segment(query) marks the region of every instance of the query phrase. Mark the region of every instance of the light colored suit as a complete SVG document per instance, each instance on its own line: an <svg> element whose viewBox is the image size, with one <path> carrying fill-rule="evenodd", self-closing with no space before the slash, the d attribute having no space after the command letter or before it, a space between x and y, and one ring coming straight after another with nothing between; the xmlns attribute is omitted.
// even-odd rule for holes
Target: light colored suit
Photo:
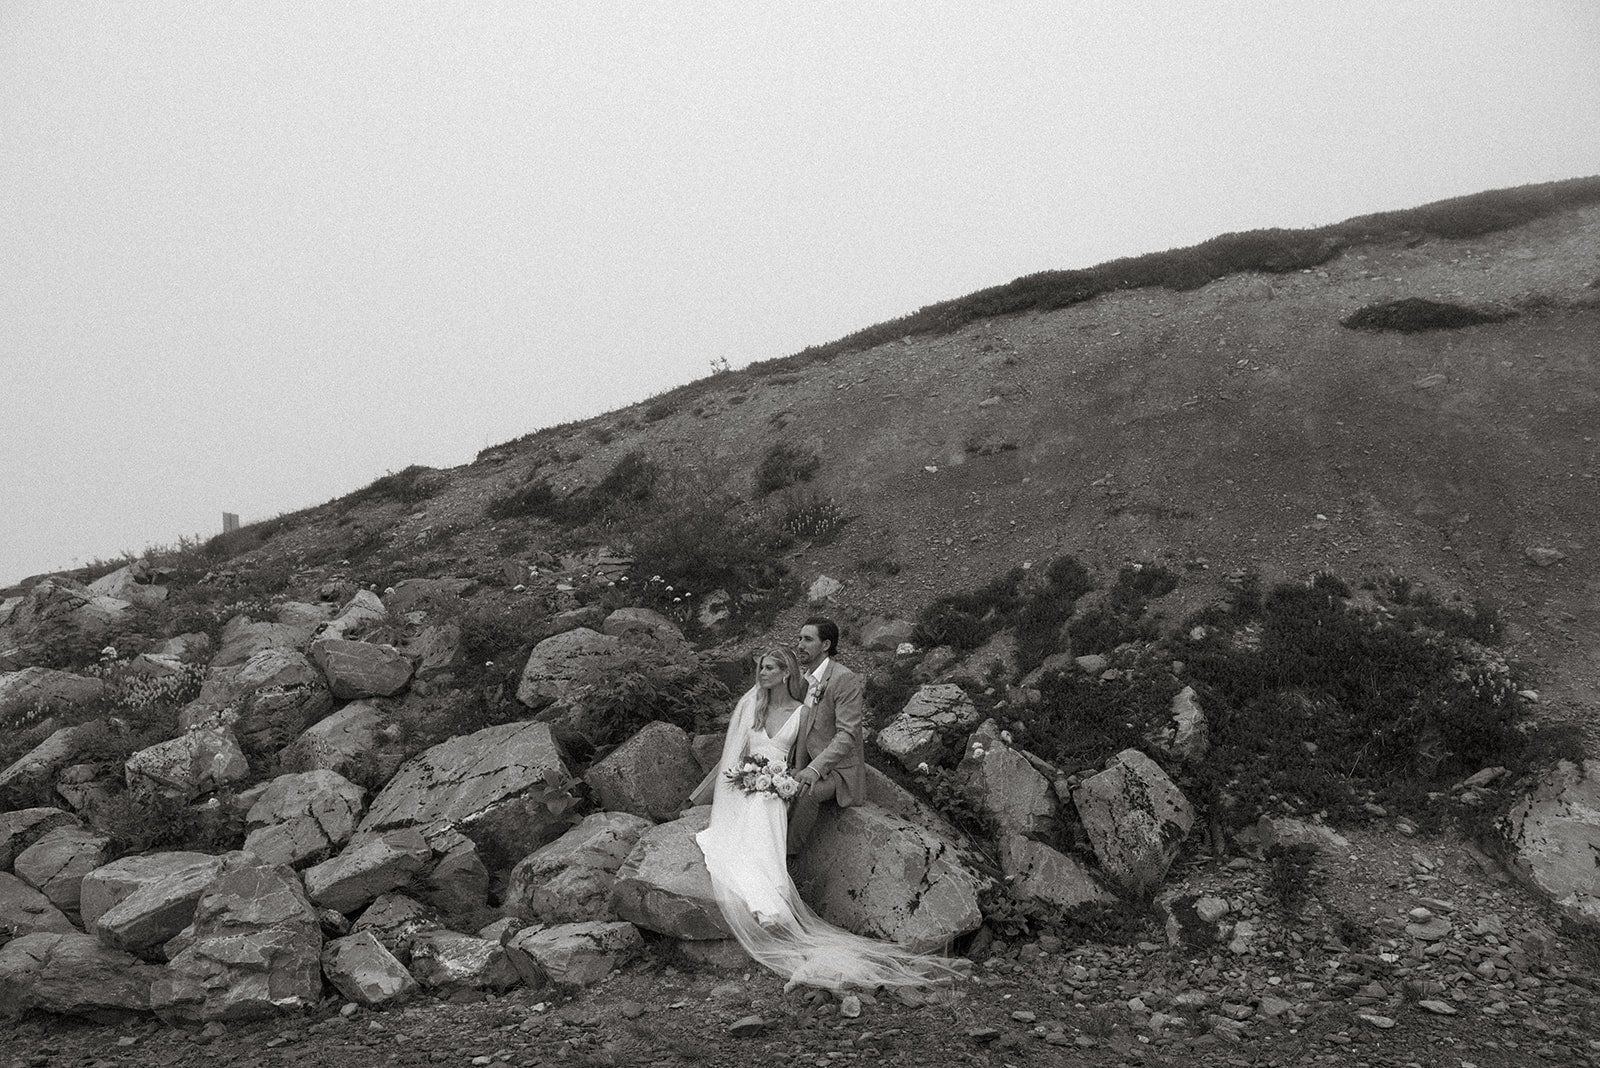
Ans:
<svg viewBox="0 0 1600 1068"><path fill-rule="evenodd" d="M830 658L820 683L821 695L814 704L803 709L795 744L792 765L796 774L807 768L818 773L819 781L835 776L836 801L842 807L848 807L865 797L865 767L863 754L864 679L859 675Z"/></svg>

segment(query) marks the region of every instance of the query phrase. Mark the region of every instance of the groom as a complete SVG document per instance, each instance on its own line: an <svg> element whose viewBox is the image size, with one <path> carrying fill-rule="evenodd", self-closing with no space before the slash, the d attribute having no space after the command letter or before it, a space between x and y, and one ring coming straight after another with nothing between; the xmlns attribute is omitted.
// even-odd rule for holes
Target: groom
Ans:
<svg viewBox="0 0 1600 1068"><path fill-rule="evenodd" d="M801 789L789 812L787 850L794 856L807 842L823 802L832 801L845 808L863 799L865 791L862 733L864 684L861 677L835 661L839 631L833 620L813 616L802 625L795 649L809 684L791 762Z"/></svg>

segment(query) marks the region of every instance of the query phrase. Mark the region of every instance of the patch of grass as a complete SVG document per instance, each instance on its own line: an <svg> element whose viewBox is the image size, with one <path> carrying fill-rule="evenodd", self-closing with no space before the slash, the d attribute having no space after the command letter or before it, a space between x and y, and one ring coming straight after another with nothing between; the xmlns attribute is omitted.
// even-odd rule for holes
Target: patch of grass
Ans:
<svg viewBox="0 0 1600 1068"><path fill-rule="evenodd" d="M1320 881L1320 874L1316 867L1318 851L1315 846L1307 844L1276 845L1266 853L1269 866L1268 888L1281 909L1291 917L1297 915L1302 907L1313 896Z"/></svg>
<svg viewBox="0 0 1600 1068"><path fill-rule="evenodd" d="M822 465L821 457L809 449L783 441L779 441L770 446L759 463L755 475L755 492L758 497L767 496L774 492L813 478Z"/></svg>
<svg viewBox="0 0 1600 1068"><path fill-rule="evenodd" d="M661 399L652 402L645 407L641 414L641 419L647 423L652 423L669 417L677 412L678 408L676 404L666 399Z"/></svg>
<svg viewBox="0 0 1600 1068"><path fill-rule="evenodd" d="M190 850L215 854L238 848L245 836L244 818L231 790L221 790L199 805L152 790L129 790L120 797L117 804L104 806L96 818L98 829L110 837L112 851L119 856L161 850Z"/></svg>
<svg viewBox="0 0 1600 1068"><path fill-rule="evenodd" d="M635 563L629 575L634 591L655 590L657 599L689 596L698 599L719 588L728 592L737 615L742 609L743 595L775 588L788 572L781 556L782 536L771 524L745 512L742 501L717 491L702 479L684 472L674 472L672 491L662 493L653 506L638 513L629 539Z"/></svg>
<svg viewBox="0 0 1600 1068"><path fill-rule="evenodd" d="M1148 601L1171 592L1178 583L1177 575L1161 565L1135 563L1123 566L1104 602L1091 608L1068 625L1072 651L1078 655L1107 653L1125 643L1153 641L1159 636L1159 627L1144 616Z"/></svg>
<svg viewBox="0 0 1600 1068"><path fill-rule="evenodd" d="M830 544L850 521L836 500L830 496L815 492L791 494L784 500L778 528L784 533L820 546Z"/></svg>
<svg viewBox="0 0 1600 1068"><path fill-rule="evenodd" d="M1341 325L1354 330L1412 332L1461 328L1504 321L1514 317L1516 313L1498 313L1481 311L1456 304L1419 298L1405 298L1397 301L1365 306L1341 320Z"/></svg>

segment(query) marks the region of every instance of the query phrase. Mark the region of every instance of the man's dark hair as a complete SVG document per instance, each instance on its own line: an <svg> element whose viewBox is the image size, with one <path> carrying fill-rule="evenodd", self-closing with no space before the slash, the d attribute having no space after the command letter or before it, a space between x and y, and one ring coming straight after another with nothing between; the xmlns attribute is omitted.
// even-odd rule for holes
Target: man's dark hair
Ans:
<svg viewBox="0 0 1600 1068"><path fill-rule="evenodd" d="M836 655L839 636L839 628L835 622L825 617L816 616L806 619L803 625L810 625L816 628L819 639L827 644L827 654L830 658Z"/></svg>

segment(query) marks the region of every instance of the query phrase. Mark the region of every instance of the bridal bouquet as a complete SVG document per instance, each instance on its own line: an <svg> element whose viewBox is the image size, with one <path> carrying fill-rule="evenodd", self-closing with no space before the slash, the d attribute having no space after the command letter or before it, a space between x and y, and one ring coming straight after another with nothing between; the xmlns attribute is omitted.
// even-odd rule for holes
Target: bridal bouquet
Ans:
<svg viewBox="0 0 1600 1068"><path fill-rule="evenodd" d="M748 794L771 794L785 801L792 799L798 793L799 783L789 772L788 764L780 759L769 759L758 754L748 758L738 767L727 770L723 775L728 781Z"/></svg>

